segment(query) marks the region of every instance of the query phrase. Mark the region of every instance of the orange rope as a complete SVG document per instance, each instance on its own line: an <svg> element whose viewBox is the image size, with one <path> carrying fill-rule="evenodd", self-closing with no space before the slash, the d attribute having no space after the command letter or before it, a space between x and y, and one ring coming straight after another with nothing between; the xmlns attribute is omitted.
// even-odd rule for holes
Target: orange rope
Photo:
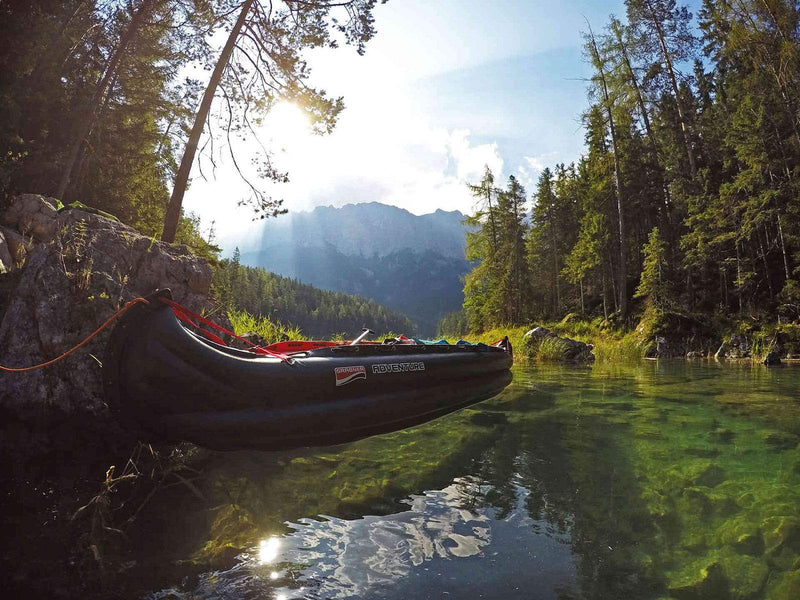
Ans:
<svg viewBox="0 0 800 600"><path fill-rule="evenodd" d="M11 372L26 372L49 366L62 360L86 344L110 324L138 303L142 303L149 304L149 301L144 298L139 297L127 302L123 307L107 320L84 340L58 357L46 362L34 366L19 368L11 368L0 365L0 371Z"/></svg>

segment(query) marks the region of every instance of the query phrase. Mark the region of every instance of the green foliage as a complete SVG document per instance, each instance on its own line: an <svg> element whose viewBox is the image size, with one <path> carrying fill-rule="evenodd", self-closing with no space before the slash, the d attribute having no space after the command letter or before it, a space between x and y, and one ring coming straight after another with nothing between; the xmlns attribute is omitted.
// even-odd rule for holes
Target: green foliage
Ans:
<svg viewBox="0 0 800 600"><path fill-rule="evenodd" d="M304 337L299 327L289 327L262 316L254 316L244 311L231 310L227 313L233 327L233 331L238 335L250 332L256 333L269 344L287 340L304 340L309 338Z"/></svg>
<svg viewBox="0 0 800 600"><path fill-rule="evenodd" d="M645 352L647 348L638 335L634 331L621 336L614 335L594 338L594 354L598 363L628 363L640 360L644 357Z"/></svg>
<svg viewBox="0 0 800 600"><path fill-rule="evenodd" d="M477 263L465 281L465 310L473 332L520 319L555 320L571 312L615 322L619 328L633 324L626 307L630 299L649 333L674 320L717 322L734 312L740 320L800 321L800 36L800 13L792 3L748 0L732 3L704 0L695 28L689 11L676 0L626 0L628 23L612 17L606 30L587 34L586 58L593 71L589 92L592 103L583 115L586 132L586 153L576 164L544 169L539 177L529 220L520 226L525 238L529 282L511 280L516 250L501 241L507 230L500 224L507 195L495 190L491 173L471 189L482 202L468 222L478 229L467 238L468 257ZM695 31L702 31L704 60L698 58ZM511 295L507 291L526 288L526 293ZM508 303L522 302L511 311ZM688 64L692 73L680 72Z"/></svg>
<svg viewBox="0 0 800 600"><path fill-rule="evenodd" d="M493 323L504 323L517 324L524 321L530 295L529 271L525 251L525 190L512 175L509 179L508 186L504 191L493 187L494 178L487 166L482 183L469 187L481 201L477 212L465 220L465 224L476 230L466 233L466 256L469 261L478 263L472 271L466 275L464 291L465 299L464 308L470 330L481 330Z"/></svg>
<svg viewBox="0 0 800 600"><path fill-rule="evenodd" d="M437 325L436 337L460 337L466 335L469 331L469 324L467 314L464 310L454 312L444 316Z"/></svg>
<svg viewBox="0 0 800 600"><path fill-rule="evenodd" d="M549 338L535 338L531 336L525 339L524 350L529 360L541 362L561 362L567 347L565 342L555 337Z"/></svg>
<svg viewBox="0 0 800 600"><path fill-rule="evenodd" d="M221 249L214 244L213 235L204 236L201 231L201 225L199 216L190 212L187 216L182 216L180 220L175 242L179 244L184 244L196 255L206 259L213 264L217 262Z"/></svg>
<svg viewBox="0 0 800 600"><path fill-rule="evenodd" d="M633 298L645 298L648 304L655 306L665 306L668 301L668 285L666 271L667 264L666 255L666 245L660 234L657 226L650 232L648 240L643 249L643 263L639 286L638 286Z"/></svg>

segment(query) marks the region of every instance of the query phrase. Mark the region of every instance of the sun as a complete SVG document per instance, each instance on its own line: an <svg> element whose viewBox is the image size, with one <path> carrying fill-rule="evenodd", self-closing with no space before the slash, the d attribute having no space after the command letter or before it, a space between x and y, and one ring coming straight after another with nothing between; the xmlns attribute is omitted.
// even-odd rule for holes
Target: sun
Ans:
<svg viewBox="0 0 800 600"><path fill-rule="evenodd" d="M263 125L263 130L266 136L281 146L294 146L300 144L312 134L311 125L308 117L296 104L286 101L280 101L273 106L265 118Z"/></svg>

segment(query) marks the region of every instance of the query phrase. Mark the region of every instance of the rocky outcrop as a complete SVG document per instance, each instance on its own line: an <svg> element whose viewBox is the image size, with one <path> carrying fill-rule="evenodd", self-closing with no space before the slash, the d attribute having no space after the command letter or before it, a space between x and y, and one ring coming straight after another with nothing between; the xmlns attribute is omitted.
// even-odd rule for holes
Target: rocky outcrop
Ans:
<svg viewBox="0 0 800 600"><path fill-rule="evenodd" d="M36 195L24 195L16 198L0 220L5 227L1 232L10 252L14 252L15 285L0 302L2 313L0 325L0 364L10 367L34 365L56 357L82 340L130 299L148 294L158 288L170 287L176 300L196 311L212 307L209 298L212 271L206 262L192 255L186 247L160 243L113 219L79 209L56 210L57 201ZM101 381L103 352L110 328L67 359L47 368L25 373L0 373L0 408L22 417L39 417L54 414L100 414L106 410Z"/></svg>
<svg viewBox="0 0 800 600"><path fill-rule="evenodd" d="M593 345L564 337L560 337L547 328L538 326L525 333L524 338L525 350L529 358L554 360L562 362L571 362L582 363L594 361Z"/></svg>

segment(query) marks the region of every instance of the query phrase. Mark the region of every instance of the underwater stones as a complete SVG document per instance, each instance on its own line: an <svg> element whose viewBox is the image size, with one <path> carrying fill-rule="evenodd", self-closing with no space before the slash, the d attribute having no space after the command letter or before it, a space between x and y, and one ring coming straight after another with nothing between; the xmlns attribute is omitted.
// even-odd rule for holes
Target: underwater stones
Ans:
<svg viewBox="0 0 800 600"><path fill-rule="evenodd" d="M795 571L779 574L769 586L766 596L768 600L797 600L800 596L800 569Z"/></svg>
<svg viewBox="0 0 800 600"><path fill-rule="evenodd" d="M713 458L719 456L721 453L719 449L713 448L704 448L689 448L685 449L685 453L691 456L706 458Z"/></svg>
<svg viewBox="0 0 800 600"><path fill-rule="evenodd" d="M765 544L758 526L747 518L742 516L726 521L717 531L716 539L719 543L731 547L734 552L738 554L742 554L755 557L759 557L763 555Z"/></svg>
<svg viewBox="0 0 800 600"><path fill-rule="evenodd" d="M684 549L696 554L705 551L708 547L708 541L706 535L696 531L690 531L685 533L681 540L681 545Z"/></svg>
<svg viewBox="0 0 800 600"><path fill-rule="evenodd" d="M698 486L703 486L713 488L725 481L726 475L723 468L715 464L710 464L691 479L691 483Z"/></svg>
<svg viewBox="0 0 800 600"><path fill-rule="evenodd" d="M720 561L729 588L728 597L734 600L752 600L758 596L767 581L769 574L769 568L763 561L753 557L739 554L723 556Z"/></svg>
<svg viewBox="0 0 800 600"><path fill-rule="evenodd" d="M470 415L469 419L471 423L483 427L489 427L497 425L504 425L508 424L508 418L504 412L493 412L485 411L476 413Z"/></svg>
<svg viewBox="0 0 800 600"><path fill-rule="evenodd" d="M679 600L699 600L713 598L722 598L727 597L728 585L722 565L717 560L701 559L690 564L669 578L668 590L671 596Z"/></svg>
<svg viewBox="0 0 800 600"><path fill-rule="evenodd" d="M722 428L718 428L713 431L709 433L709 438L710 437L712 441L720 443L731 443L735 436L735 432L729 429Z"/></svg>
<svg viewBox="0 0 800 600"><path fill-rule="evenodd" d="M706 516L710 516L713 506L712 502L708 495L702 489L695 487L690 487L683 490L681 497L680 507L685 514Z"/></svg>
<svg viewBox="0 0 800 600"><path fill-rule="evenodd" d="M763 555L764 545L763 539L759 532L755 533L746 533L739 536L734 542L733 546L736 551L741 554L746 554L752 556L759 556Z"/></svg>
<svg viewBox="0 0 800 600"><path fill-rule="evenodd" d="M746 508L750 508L755 503L756 499L755 495L751 492L745 492L737 497L736 503L739 507Z"/></svg>
<svg viewBox="0 0 800 600"><path fill-rule="evenodd" d="M775 553L768 557L769 564L775 568L782 571L788 571L800 569L800 556L789 548L784 546L779 552Z"/></svg>
<svg viewBox="0 0 800 600"><path fill-rule="evenodd" d="M797 435L781 431L772 431L763 436L764 441L774 449L778 451L787 450L797 447L800 442L800 438Z"/></svg>
<svg viewBox="0 0 800 600"><path fill-rule="evenodd" d="M765 546L765 552L771 555L775 554L785 547L797 552L800 551L800 519L790 516L775 516L764 519L761 525Z"/></svg>

